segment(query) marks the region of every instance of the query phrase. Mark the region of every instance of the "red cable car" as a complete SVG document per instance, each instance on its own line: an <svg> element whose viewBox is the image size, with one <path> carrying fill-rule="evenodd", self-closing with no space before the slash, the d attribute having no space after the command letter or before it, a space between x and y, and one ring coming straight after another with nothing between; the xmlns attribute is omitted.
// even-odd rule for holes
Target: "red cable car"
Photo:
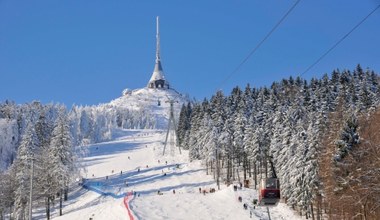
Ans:
<svg viewBox="0 0 380 220"><path fill-rule="evenodd" d="M272 173L272 177L270 178L262 179L259 186L259 204L262 205L277 205L280 199L280 186L279 181L276 174L272 160L272 157L268 157L269 161L271 165Z"/></svg>
<svg viewBox="0 0 380 220"><path fill-rule="evenodd" d="M275 178L271 177L273 178L262 179L259 186L259 204L262 205L275 205L279 202L280 198L280 194L279 181L277 178Z"/></svg>

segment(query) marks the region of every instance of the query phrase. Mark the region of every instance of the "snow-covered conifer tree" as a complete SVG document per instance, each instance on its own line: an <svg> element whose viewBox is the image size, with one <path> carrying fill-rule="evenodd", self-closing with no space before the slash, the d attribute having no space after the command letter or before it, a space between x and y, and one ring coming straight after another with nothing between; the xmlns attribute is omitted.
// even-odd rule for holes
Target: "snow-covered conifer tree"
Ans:
<svg viewBox="0 0 380 220"><path fill-rule="evenodd" d="M13 163L13 159L15 156L16 152L16 148L18 140L18 132L17 123L15 119L4 119L0 118L0 172L6 170L9 166L9 165Z"/></svg>
<svg viewBox="0 0 380 220"><path fill-rule="evenodd" d="M13 205L15 200L15 194L14 196L15 190L15 181L12 174L13 173L11 169L7 170L9 171L4 172L0 172L0 218L3 218L7 213L10 214Z"/></svg>
<svg viewBox="0 0 380 220"><path fill-rule="evenodd" d="M185 143L185 138L190 128L191 107L189 102L187 105L184 104L181 109L178 122L177 134L178 138L178 142L181 147L185 149L188 149L188 147Z"/></svg>
<svg viewBox="0 0 380 220"><path fill-rule="evenodd" d="M75 162L76 158L74 149L72 145L69 123L65 109L62 106L59 111L58 116L52 135L49 151L49 158L51 159L52 165L50 168L50 171L53 179L52 181L57 184L60 190L61 201L62 199L62 194L64 189L65 191L75 176L76 172Z"/></svg>
<svg viewBox="0 0 380 220"><path fill-rule="evenodd" d="M335 161L339 161L345 157L353 147L359 143L359 135L357 131L358 129L358 123L357 119L355 115L352 115L347 119L342 131L341 132L340 137L341 138L336 141L337 151L335 157Z"/></svg>
<svg viewBox="0 0 380 220"><path fill-rule="evenodd" d="M30 182L31 168L31 160L33 160L35 156L34 153L39 147L38 138L35 132L33 123L28 123L25 134L22 137L21 143L18 150L17 154L17 158L14 166L15 184L16 188L15 195L15 215L17 219L25 218L27 212L26 208L29 201Z"/></svg>

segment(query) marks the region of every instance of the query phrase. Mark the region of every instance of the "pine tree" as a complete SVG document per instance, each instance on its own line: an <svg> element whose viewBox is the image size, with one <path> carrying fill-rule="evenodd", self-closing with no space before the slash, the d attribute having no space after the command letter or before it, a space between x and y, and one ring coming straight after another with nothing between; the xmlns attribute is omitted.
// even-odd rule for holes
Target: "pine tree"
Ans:
<svg viewBox="0 0 380 220"><path fill-rule="evenodd" d="M189 146L189 154L190 160L196 159L200 159L201 152L200 151L199 136L199 132L202 125L201 125L203 117L203 113L201 104L196 104L193 109L191 119L190 132L188 141L187 145Z"/></svg>
<svg viewBox="0 0 380 220"><path fill-rule="evenodd" d="M357 119L355 115L351 115L346 121L345 125L342 130L340 136L340 140L339 138L336 142L337 150L335 157L335 161L339 161L343 159L352 149L353 147L359 143L359 134L357 133L358 127L358 123Z"/></svg>
<svg viewBox="0 0 380 220"><path fill-rule="evenodd" d="M90 144L92 140L94 127L94 124L92 116L91 109L89 108L83 108L81 112L79 122L79 135L78 135L82 141L82 143L83 145ZM86 112L89 111L90 111L90 113Z"/></svg>
<svg viewBox="0 0 380 220"><path fill-rule="evenodd" d="M25 217L27 213L26 208L29 201L28 197L30 189L31 160L33 160L35 155L34 156L35 150L39 148L38 138L35 132L34 127L30 122L27 126L25 134L22 136L22 140L18 150L17 157L14 170L16 191L15 192L15 215L17 219L21 219Z"/></svg>
<svg viewBox="0 0 380 220"><path fill-rule="evenodd" d="M15 201L15 181L12 174L12 168L6 172L2 173L1 171L0 174L0 218L2 218L7 214L6 211L9 210L9 213Z"/></svg>
<svg viewBox="0 0 380 220"><path fill-rule="evenodd" d="M188 135L190 129L191 105L190 103L187 103L187 105L184 104L181 109L179 117L177 132L178 136L178 141L180 146L184 149L188 149L188 145L185 144L185 140L187 135Z"/></svg>
<svg viewBox="0 0 380 220"><path fill-rule="evenodd" d="M50 168L51 170L52 182L56 183L60 191L60 215L62 215L62 196L64 190L66 191L70 183L75 176L75 170L76 172L75 163L75 153L72 145L69 124L65 109L61 108L53 131L49 151L49 158L51 159L52 165Z"/></svg>
<svg viewBox="0 0 380 220"><path fill-rule="evenodd" d="M18 144L18 134L17 123L15 119L1 119L0 117L0 172L3 171L7 170L7 169L13 162L13 158L15 157L16 153L16 148Z"/></svg>

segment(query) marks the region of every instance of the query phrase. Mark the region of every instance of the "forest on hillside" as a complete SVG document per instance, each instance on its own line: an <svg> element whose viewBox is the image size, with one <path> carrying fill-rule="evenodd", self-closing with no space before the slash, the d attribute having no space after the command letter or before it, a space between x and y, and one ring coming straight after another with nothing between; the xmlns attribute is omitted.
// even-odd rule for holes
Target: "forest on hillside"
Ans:
<svg viewBox="0 0 380 220"><path fill-rule="evenodd" d="M363 70L359 64L354 70L334 70L329 77L328 73L319 79L313 78L309 82L299 77L286 79L274 83L269 87L251 88L248 84L244 90L238 87L234 88L229 96L219 91L209 99L182 106L177 133L180 146L189 150L191 160L201 159L207 168L213 172L215 178L228 184L235 180L250 179L256 187L260 178L271 176L269 157L273 160L275 170L280 181L282 199L302 215L319 219L323 216L327 216L331 219L345 219L349 217L356 219L374 219L380 215L380 184L379 155L380 151L379 130L379 113L380 96L379 75L372 70ZM238 173L244 173L241 178Z"/></svg>
<svg viewBox="0 0 380 220"><path fill-rule="evenodd" d="M155 116L147 109L143 109L139 111L131 110L121 107L104 104L93 106L73 106L68 112L65 106L58 104L42 104L38 101L34 101L30 103L22 104L17 104L11 101L6 101L0 104L0 171L5 171L13 162L17 157L17 150L20 145L28 125L37 129L38 123L43 123L46 127L48 140L58 116L60 110L68 119L71 141L74 146L80 146L112 139L113 129L117 128L136 129L155 128L156 123Z"/></svg>
<svg viewBox="0 0 380 220"><path fill-rule="evenodd" d="M6 101L0 105L0 220L5 214L13 213L14 219L24 219L28 214L28 210L30 187L30 174L33 168L34 178L33 199L44 204L46 208L46 215L49 220L50 206L58 201L62 204L62 197L66 198L68 186L79 178L80 160L86 152L85 145L110 140L116 128L142 128L155 128L155 116L146 110L133 111L120 107L107 105L89 106L73 106L69 112L64 105L56 104L42 104L37 101L24 104L16 104L11 101Z"/></svg>

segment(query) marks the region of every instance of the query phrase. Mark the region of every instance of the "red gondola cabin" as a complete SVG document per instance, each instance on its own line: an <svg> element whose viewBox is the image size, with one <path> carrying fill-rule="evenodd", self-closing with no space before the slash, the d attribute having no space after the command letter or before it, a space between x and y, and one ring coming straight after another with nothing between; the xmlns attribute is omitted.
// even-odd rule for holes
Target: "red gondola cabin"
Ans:
<svg viewBox="0 0 380 220"><path fill-rule="evenodd" d="M262 179L260 183L259 190L259 204L262 205L275 205L279 202L280 198L280 191L279 180L276 178L269 178L265 179Z"/></svg>

